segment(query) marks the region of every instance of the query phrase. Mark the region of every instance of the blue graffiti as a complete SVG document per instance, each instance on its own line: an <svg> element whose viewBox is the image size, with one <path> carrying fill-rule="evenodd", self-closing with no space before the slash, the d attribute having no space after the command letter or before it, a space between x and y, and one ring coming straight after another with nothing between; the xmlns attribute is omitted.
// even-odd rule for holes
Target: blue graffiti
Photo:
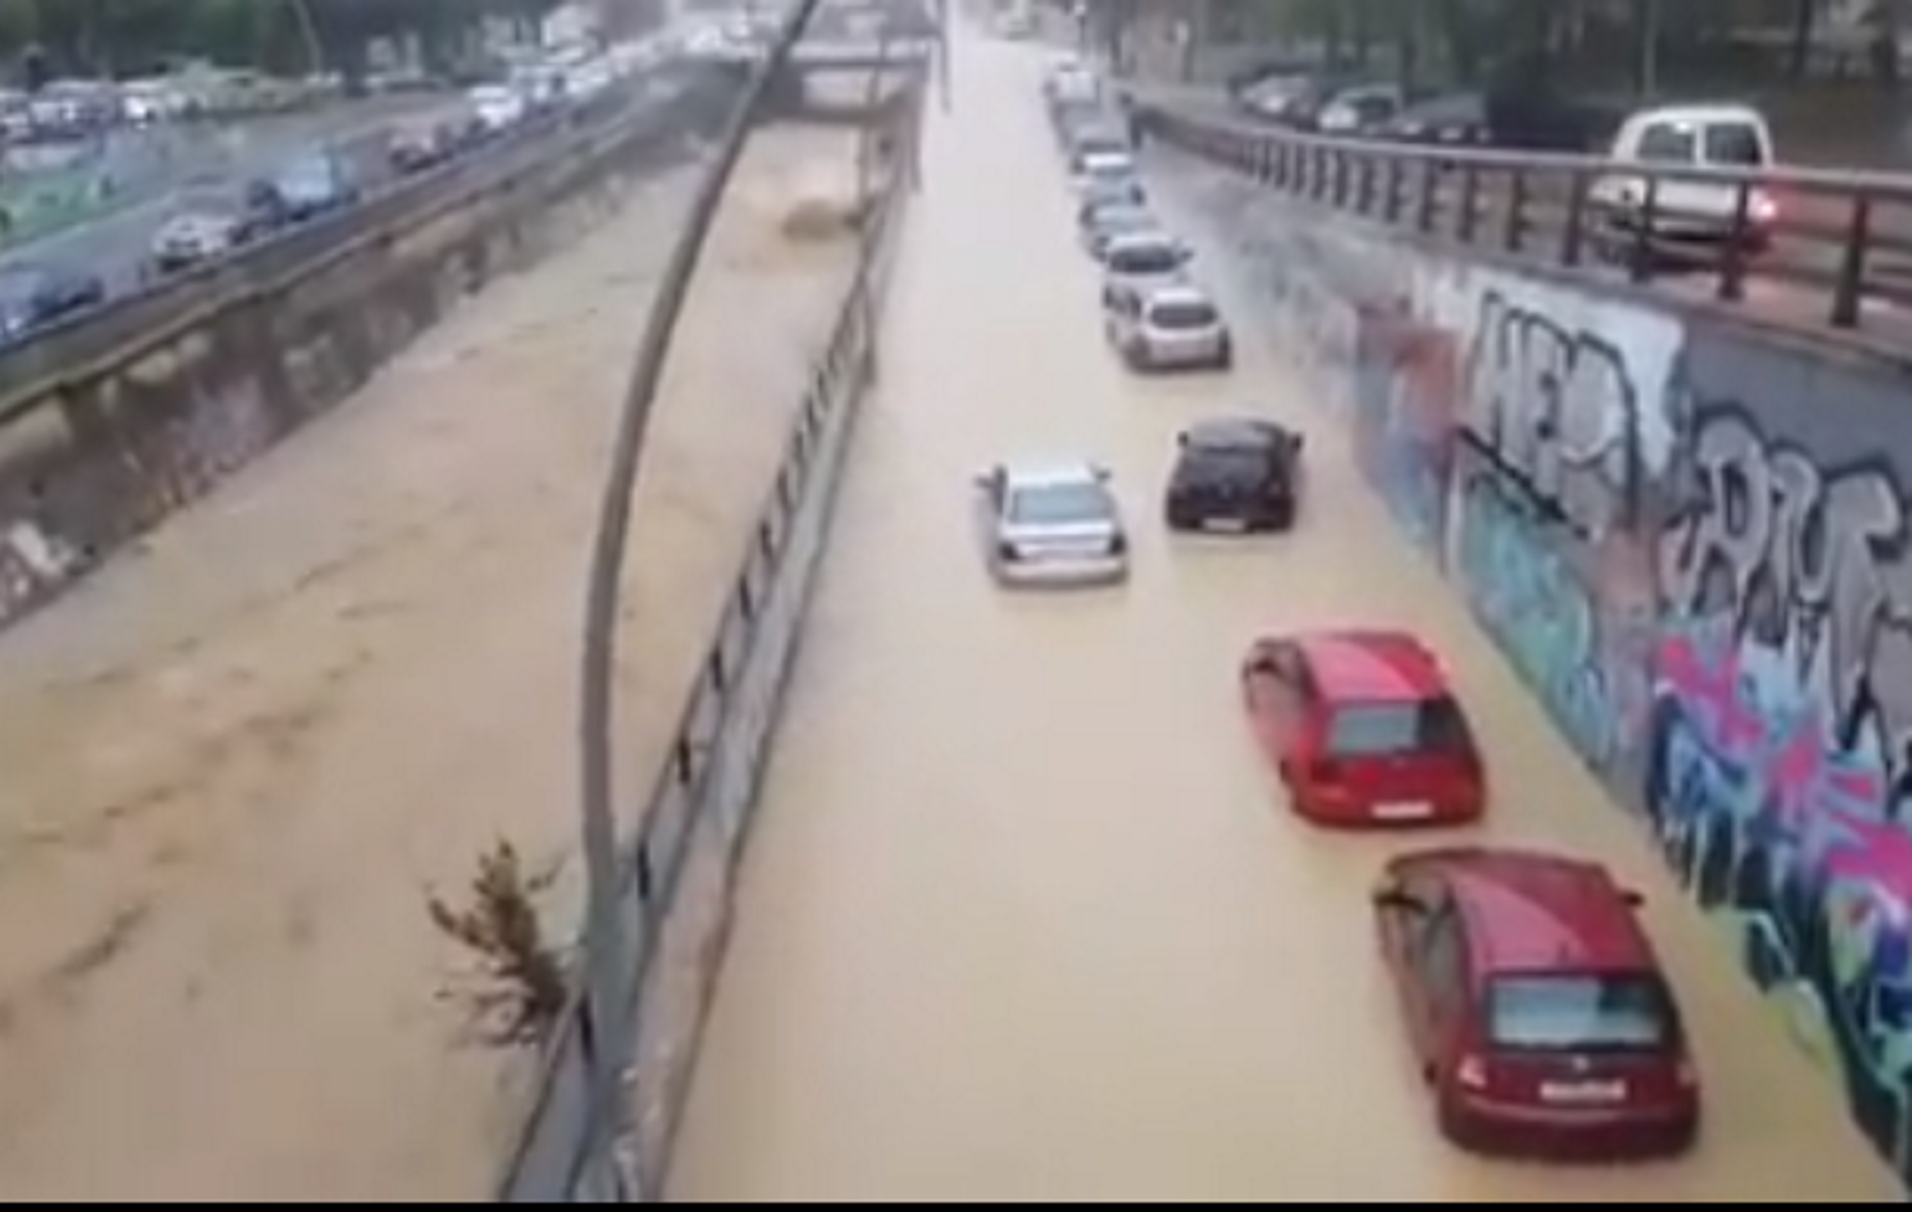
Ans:
<svg viewBox="0 0 1912 1212"><path fill-rule="evenodd" d="M1545 532L1546 522L1490 474L1468 476L1460 496L1459 537L1455 557L1471 607L1584 760L1602 770L1620 756L1621 714L1602 655L1597 614L1583 579L1560 553L1558 537Z"/></svg>

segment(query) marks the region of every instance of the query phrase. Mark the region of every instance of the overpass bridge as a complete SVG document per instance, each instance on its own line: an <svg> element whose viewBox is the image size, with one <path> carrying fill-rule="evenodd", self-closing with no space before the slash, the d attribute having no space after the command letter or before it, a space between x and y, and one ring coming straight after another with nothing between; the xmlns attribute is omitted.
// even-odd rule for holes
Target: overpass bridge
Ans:
<svg viewBox="0 0 1912 1212"><path fill-rule="evenodd" d="M886 323L882 381L862 424L738 895L736 925L668 1187L681 1200L1699 1201L1896 1198L1898 1183L1851 1124L1838 1096L1745 982L1721 912L1696 912L1640 817L1615 807L1616 758L1543 712L1571 694L1549 680L1570 647L1597 648L1612 620L1579 616L1570 573L1519 547L1512 520L1490 551L1510 583L1500 597L1462 576L1408 483L1389 494L1388 454L1365 423L1374 373L1362 314L1334 316L1295 274L1342 242L1378 261L1410 255L1362 232L1268 209L1232 175L1178 161L1158 184L1162 207L1196 240L1199 271L1228 302L1243 339L1232 378L1141 379L1124 372L1102 343L1095 279L1073 242L1066 193L1037 101L1037 59L1023 48L963 44L960 105L930 119L923 194L910 217ZM1318 836L1288 819L1240 720L1232 669L1255 634L1354 622L1413 627L1440 648L1481 727L1496 787L1488 837L1604 859L1648 894L1650 923L1683 997L1710 1098L1705 1146L1684 1162L1631 1169L1541 1169L1469 1160L1438 1141L1372 950L1364 897L1393 841ZM1495 298L1513 328L1472 349L1530 354L1534 364L1499 366L1505 402L1570 397L1586 408L1667 398L1678 342L1653 313L1466 262L1407 265L1391 314ZM1050 453L1104 460L1137 527L1133 584L1109 594L1035 599L997 593L983 572L965 498L972 472L1003 456ZM1194 418L1246 407L1307 431L1314 481L1296 534L1247 548L1172 541L1151 523L1175 433ZM1605 424L1569 427L1576 442L1545 474L1604 467ZM1597 572L1617 599L1638 569L1614 546ZM1426 370L1456 384L1466 345ZM1633 719L1618 690L1591 713ZM1412 394L1382 383L1380 408ZM1631 622L1654 622L1636 594Z"/></svg>

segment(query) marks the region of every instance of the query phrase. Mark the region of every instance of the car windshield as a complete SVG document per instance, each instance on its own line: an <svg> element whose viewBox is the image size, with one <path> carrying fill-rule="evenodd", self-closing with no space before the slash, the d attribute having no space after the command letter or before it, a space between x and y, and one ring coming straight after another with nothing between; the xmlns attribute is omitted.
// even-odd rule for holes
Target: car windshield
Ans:
<svg viewBox="0 0 1912 1212"><path fill-rule="evenodd" d="M1107 492L1100 483L1085 481L1060 481L1017 488L1011 493L1005 519L1012 524L1040 526L1089 524L1108 522L1111 514Z"/></svg>
<svg viewBox="0 0 1912 1212"><path fill-rule="evenodd" d="M1269 451L1244 447L1218 447L1190 448L1186 458L1187 470L1195 478L1208 483L1245 486L1258 485L1268 478L1271 470Z"/></svg>
<svg viewBox="0 0 1912 1212"><path fill-rule="evenodd" d="M1124 204L1100 209L1093 216L1091 225L1096 231L1113 235L1150 231L1158 227L1154 218L1147 210Z"/></svg>
<svg viewBox="0 0 1912 1212"><path fill-rule="evenodd" d="M1118 246L1110 251L1108 266L1117 273L1142 275L1171 273L1179 268L1183 260L1178 249L1167 243L1150 242Z"/></svg>
<svg viewBox="0 0 1912 1212"><path fill-rule="evenodd" d="M1464 752L1471 747L1470 734L1457 703L1446 696L1414 702L1363 703L1341 706L1332 712L1327 740L1327 751L1335 757L1371 757L1407 754Z"/></svg>
<svg viewBox="0 0 1912 1212"><path fill-rule="evenodd" d="M1167 330L1186 330L1210 327L1218 322L1218 314L1208 302L1194 300L1153 303L1149 311L1149 320L1153 326Z"/></svg>
<svg viewBox="0 0 1912 1212"><path fill-rule="evenodd" d="M1490 980L1487 1004L1490 1038L1495 1048L1519 1051L1659 1051L1677 1042L1678 1030L1670 996L1661 981L1649 975L1593 974L1510 975Z"/></svg>

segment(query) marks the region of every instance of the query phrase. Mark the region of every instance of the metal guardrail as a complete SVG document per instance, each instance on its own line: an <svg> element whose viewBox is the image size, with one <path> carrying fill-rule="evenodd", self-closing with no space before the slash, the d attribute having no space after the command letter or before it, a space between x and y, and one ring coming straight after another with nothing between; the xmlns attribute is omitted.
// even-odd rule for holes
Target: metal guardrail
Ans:
<svg viewBox="0 0 1912 1212"><path fill-rule="evenodd" d="M203 320L212 313L283 285L289 277L321 264L356 241L454 209L551 156L554 135L583 139L632 117L633 108L645 105L635 83L619 104L599 104L557 112L530 123L491 146L414 177L400 177L351 208L305 223L215 262L116 299L45 330L0 353L0 422L54 394L63 380L88 372L126 349Z"/></svg>
<svg viewBox="0 0 1912 1212"><path fill-rule="evenodd" d="M884 191L867 211L858 270L828 345L816 368L746 558L733 586L634 841L621 860L622 938L633 944L613 982L629 1012L624 1025L640 1039L636 1070L623 1076L634 1107L646 1086L663 1085L656 1095L662 1121L631 1125L596 1123L594 1028L580 987L547 1044L537 1092L497 1193L502 1203L650 1202L660 1196L661 1173L680 1112L686 1072L654 1074L645 1066L644 1008L689 880L699 860L720 864L724 921L733 881L827 529L844 452L874 366L876 319L887 279L895 229L913 185L912 148L895 148ZM918 127L923 89L914 87L902 122L907 142ZM692 1034L700 1025L708 992L701 992Z"/></svg>
<svg viewBox="0 0 1912 1212"><path fill-rule="evenodd" d="M1746 303L1750 283L1781 283L1794 293L1806 322L1858 329L1881 309L1912 306L1912 177L1866 173L1788 170L1754 172L1619 163L1601 157L1522 153L1330 138L1139 100L1135 112L1143 131L1297 199L1463 246L1571 267L1609 263L1640 285L1671 277L1704 282L1722 303ZM1709 195L1702 209L1691 195L1696 188Z"/></svg>

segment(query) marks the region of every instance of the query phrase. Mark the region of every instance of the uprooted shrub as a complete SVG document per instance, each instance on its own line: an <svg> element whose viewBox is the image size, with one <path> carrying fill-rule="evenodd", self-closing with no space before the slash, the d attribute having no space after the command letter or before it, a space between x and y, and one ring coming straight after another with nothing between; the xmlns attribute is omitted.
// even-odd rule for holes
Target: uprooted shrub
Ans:
<svg viewBox="0 0 1912 1212"><path fill-rule="evenodd" d="M530 875L516 847L502 839L480 857L467 902L457 907L434 895L428 901L429 916L437 929L472 954L477 964L478 987L469 993L474 1014L492 1043L502 1046L535 1044L552 1031L567 1002L565 962L546 937L536 898L549 887L553 877Z"/></svg>

